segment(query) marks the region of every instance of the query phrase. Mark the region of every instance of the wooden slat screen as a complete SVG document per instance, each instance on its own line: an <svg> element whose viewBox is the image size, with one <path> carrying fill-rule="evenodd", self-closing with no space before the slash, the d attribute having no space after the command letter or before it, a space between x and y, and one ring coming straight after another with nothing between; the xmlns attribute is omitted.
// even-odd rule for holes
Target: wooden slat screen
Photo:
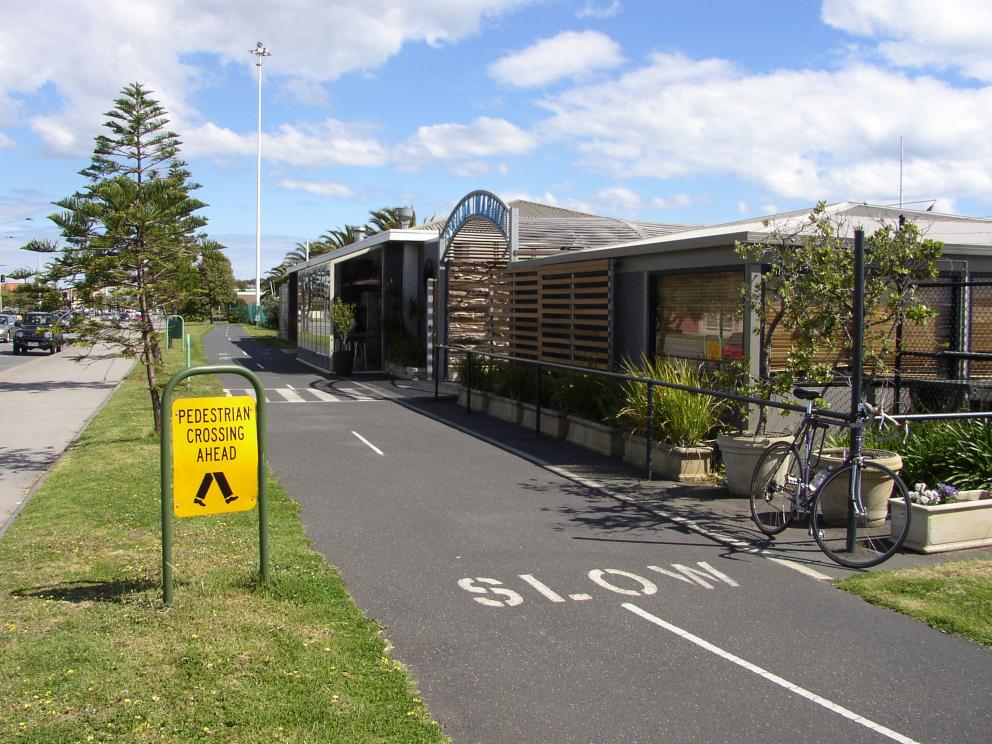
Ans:
<svg viewBox="0 0 992 744"><path fill-rule="evenodd" d="M612 304L612 274L609 260L604 259L531 269L525 265L510 272L509 293L511 311L509 337L510 351L513 355L545 361L608 369L612 356L611 312Z"/></svg>

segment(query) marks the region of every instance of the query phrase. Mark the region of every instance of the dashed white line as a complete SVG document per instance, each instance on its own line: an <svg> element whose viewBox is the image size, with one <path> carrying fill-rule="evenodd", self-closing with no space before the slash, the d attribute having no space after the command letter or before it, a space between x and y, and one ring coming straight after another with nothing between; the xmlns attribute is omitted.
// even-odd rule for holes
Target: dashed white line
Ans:
<svg viewBox="0 0 992 744"><path fill-rule="evenodd" d="M278 392L289 402L306 402L304 398L300 395L291 387L278 389Z"/></svg>
<svg viewBox="0 0 992 744"><path fill-rule="evenodd" d="M382 457L385 453L377 447L359 433L352 431L351 433L362 442L370 448L376 453Z"/></svg>
<svg viewBox="0 0 992 744"><path fill-rule="evenodd" d="M622 603L623 608L674 634L781 687L888 738L903 744L919 744L916 741L801 687L785 679L723 649L630 603Z"/></svg>

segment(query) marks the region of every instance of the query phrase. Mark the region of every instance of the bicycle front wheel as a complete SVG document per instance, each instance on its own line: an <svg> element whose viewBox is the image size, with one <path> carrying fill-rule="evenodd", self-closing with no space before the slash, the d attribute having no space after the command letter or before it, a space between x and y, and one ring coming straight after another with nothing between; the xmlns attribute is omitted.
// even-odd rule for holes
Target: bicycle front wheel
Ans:
<svg viewBox="0 0 992 744"><path fill-rule="evenodd" d="M768 535L775 535L786 529L790 523L795 512L797 496L802 485L802 470L798 452L790 442L777 442L768 447L762 454L756 466L752 479L750 505L752 517L759 530Z"/></svg>
<svg viewBox="0 0 992 744"><path fill-rule="evenodd" d="M838 564L854 568L866 568L882 563L899 549L906 537L909 526L908 518L900 521L893 532L891 500L902 502L906 515L910 514L910 500L907 488L895 472L878 463L866 462L860 465L848 464L832 472L818 488L813 503L811 517L811 528L814 539L825 554ZM853 478L855 494L859 494L863 509L857 509L851 501L851 486Z"/></svg>

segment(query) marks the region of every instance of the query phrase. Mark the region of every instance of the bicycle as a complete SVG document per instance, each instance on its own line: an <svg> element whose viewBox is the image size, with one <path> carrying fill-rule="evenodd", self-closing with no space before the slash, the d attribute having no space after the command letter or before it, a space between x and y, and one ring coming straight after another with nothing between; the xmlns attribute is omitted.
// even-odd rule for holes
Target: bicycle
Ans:
<svg viewBox="0 0 992 744"><path fill-rule="evenodd" d="M850 425L855 431L857 454L852 458L849 452L841 466L832 470L821 470L814 475L815 465L822 453L828 427L837 424L836 420L818 416L812 404L821 394L798 387L793 393L807 404L805 414L791 442L777 442L766 448L758 461L752 479L750 505L752 518L762 533L771 536L781 533L796 519L809 518L808 530L822 551L832 560L847 567L866 568L882 563L897 551L904 541L909 530L909 520L905 519L899 534L892 534L890 497L904 501L905 514L910 514L910 497L906 486L896 473L884 465L870 461L861 452L860 444L863 427L875 419L896 423L881 410L862 404L857 423ZM879 490L884 498L864 499L866 481L892 479L892 491ZM819 441L819 454L814 458L817 437Z"/></svg>

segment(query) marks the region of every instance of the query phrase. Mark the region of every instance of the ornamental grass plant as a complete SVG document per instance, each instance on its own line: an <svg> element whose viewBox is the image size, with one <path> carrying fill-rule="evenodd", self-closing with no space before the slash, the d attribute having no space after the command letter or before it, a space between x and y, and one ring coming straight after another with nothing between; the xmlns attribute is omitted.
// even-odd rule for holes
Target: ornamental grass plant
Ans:
<svg viewBox="0 0 992 744"><path fill-rule="evenodd" d="M673 445L689 447L701 444L709 437L718 425L723 402L706 394L658 385L653 387L653 424L652 437ZM690 388L703 388L704 375L701 367L680 359L665 359L658 357L652 360L644 358L638 365L625 360L622 371L631 376L653 379ZM643 382L627 382L621 387L624 403L615 418L633 429L634 433L644 437L648 429L648 384Z"/></svg>

